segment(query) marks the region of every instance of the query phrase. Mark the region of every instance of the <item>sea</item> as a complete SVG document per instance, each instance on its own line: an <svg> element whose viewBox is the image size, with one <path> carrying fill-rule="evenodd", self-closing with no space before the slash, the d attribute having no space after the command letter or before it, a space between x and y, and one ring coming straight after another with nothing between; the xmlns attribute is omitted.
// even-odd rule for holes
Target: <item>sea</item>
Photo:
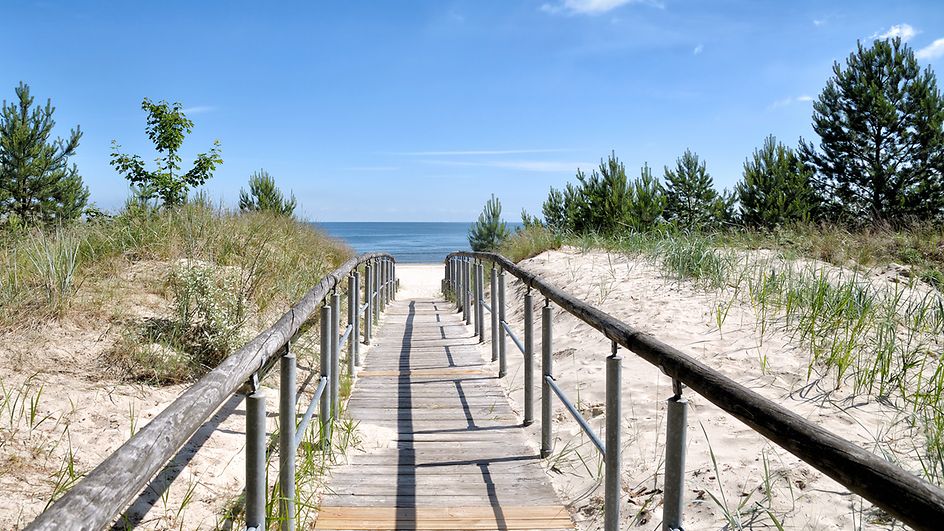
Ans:
<svg viewBox="0 0 944 531"><path fill-rule="evenodd" d="M471 223L463 222L317 222L313 224L335 238L344 241L358 253L371 252L386 252L392 254L399 263L442 263L448 253L469 249L468 233ZM508 227L513 230L512 223Z"/></svg>

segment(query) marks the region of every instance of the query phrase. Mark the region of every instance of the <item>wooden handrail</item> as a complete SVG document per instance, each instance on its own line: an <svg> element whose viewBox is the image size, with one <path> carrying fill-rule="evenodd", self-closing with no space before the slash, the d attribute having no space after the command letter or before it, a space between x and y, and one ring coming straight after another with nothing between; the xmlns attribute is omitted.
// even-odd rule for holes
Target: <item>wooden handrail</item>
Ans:
<svg viewBox="0 0 944 531"><path fill-rule="evenodd" d="M667 344L566 293L534 274L521 268L500 254L481 252L456 252L449 255L446 260L455 257L483 259L491 261L570 313L599 331L609 339L634 353L747 425L754 430L859 495L916 529L939 529L944 519L944 490L916 476L758 394Z"/></svg>
<svg viewBox="0 0 944 531"><path fill-rule="evenodd" d="M101 529L110 525L163 467L207 420L216 412L218 408L285 346L311 316L328 294L350 273L363 262L376 259L395 261L391 255L383 253L370 253L351 258L325 277L275 323L228 357L181 394L178 398L95 468L26 528L33 530L74 529Z"/></svg>

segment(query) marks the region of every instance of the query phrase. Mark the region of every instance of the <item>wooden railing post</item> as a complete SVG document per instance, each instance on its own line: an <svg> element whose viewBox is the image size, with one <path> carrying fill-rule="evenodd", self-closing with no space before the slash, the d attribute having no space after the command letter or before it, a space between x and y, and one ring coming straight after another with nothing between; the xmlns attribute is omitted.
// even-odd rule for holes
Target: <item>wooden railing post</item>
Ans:
<svg viewBox="0 0 944 531"><path fill-rule="evenodd" d="M482 285L482 265L480 260L476 260L474 270L475 283L474 296L475 302L474 306L475 312L475 332L479 339L479 343L484 342L484 328L483 323L484 313L484 309L482 305L482 299L484 291Z"/></svg>
<svg viewBox="0 0 944 531"><path fill-rule="evenodd" d="M606 418L605 439L604 518L604 531L619 531L620 521L620 498L621 434L620 430L621 408L621 357L618 353L618 343L612 342L612 353L606 360L606 391L605 414Z"/></svg>
<svg viewBox="0 0 944 531"><path fill-rule="evenodd" d="M286 354L281 358L280 385L279 437L279 501L281 525L282 531L295 531L295 468L296 396L296 357L290 350L289 345L286 345Z"/></svg>
<svg viewBox="0 0 944 531"><path fill-rule="evenodd" d="M266 475L266 396L263 388L256 386L246 400L246 528L261 531L266 531L265 513Z"/></svg>
<svg viewBox="0 0 944 531"><path fill-rule="evenodd" d="M470 292L471 290L471 276L470 272L471 268L471 259L467 259L463 260L463 291L462 295L463 305L463 316L466 324L471 326L473 317L472 313Z"/></svg>
<svg viewBox="0 0 944 531"><path fill-rule="evenodd" d="M676 531L682 529L682 519L684 495L685 450L687 434L687 400L681 395L682 385L678 380L673 380L673 387L676 393L667 400L666 442L665 453L665 471L663 513L663 531Z"/></svg>
<svg viewBox="0 0 944 531"><path fill-rule="evenodd" d="M533 304L533 298L530 287L524 297L524 343L525 347L524 360L524 425L531 425L533 422L534 397L533 399L533 359L534 355Z"/></svg>
<svg viewBox="0 0 944 531"><path fill-rule="evenodd" d="M546 378L553 378L553 346L552 313L549 302L545 300L545 305L542 309L542 393L541 457L548 457L553 450L552 441L552 400L550 385Z"/></svg>

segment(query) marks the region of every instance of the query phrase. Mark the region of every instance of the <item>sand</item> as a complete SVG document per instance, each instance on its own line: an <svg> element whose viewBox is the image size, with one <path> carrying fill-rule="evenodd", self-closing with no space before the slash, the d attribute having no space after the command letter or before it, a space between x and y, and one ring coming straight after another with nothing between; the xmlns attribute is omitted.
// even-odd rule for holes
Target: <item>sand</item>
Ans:
<svg viewBox="0 0 944 531"><path fill-rule="evenodd" d="M851 401L828 382L806 381L808 355L790 336L773 329L760 334L751 305L735 303L720 331L712 315L720 296L687 282L672 281L646 260L601 252L567 249L544 253L520 264L555 285L674 346L830 430L869 449L914 444L900 433L897 412L874 401ZM41 421L30 430L27 414L12 414L8 403L0 411L0 492L17 494L0 497L0 528L19 528L44 508L72 454L77 472L87 472L144 424L174 399L185 386L155 388L102 378L100 355L115 339L115 332L73 322L53 322L0 337L0 374L7 397L22 389L19 407L42 386L37 415ZM685 517L687 530L716 529L728 524L722 505L744 526L772 527L772 514L788 529L835 529L884 527L860 499L691 392L689 413ZM184 451L173 469L174 482L158 482L140 506L150 510L140 519L144 528L204 528L216 526L227 503L237 497L243 485L244 405L236 396L194 441L200 452ZM625 527L657 528L661 520L662 450L666 399L672 394L669 380L644 361L624 351L622 510ZM611 349L608 341L574 317L554 309L555 378L597 430L603 431L604 359ZM555 402L555 453L545 463L555 487L572 509L582 530L601 527L600 461L594 448L559 403ZM438 297L444 268L441 264L399 264L400 299ZM507 390L519 413L523 399L522 357L509 340ZM508 320L515 331L522 331L522 285L508 282ZM362 425L361 446L387 445L393 435ZM141 292L135 312L146 314L161 301ZM535 449L539 446L540 428L537 422L528 431ZM270 407L275 408L277 392L270 390ZM179 515L178 510L192 493L192 500Z"/></svg>

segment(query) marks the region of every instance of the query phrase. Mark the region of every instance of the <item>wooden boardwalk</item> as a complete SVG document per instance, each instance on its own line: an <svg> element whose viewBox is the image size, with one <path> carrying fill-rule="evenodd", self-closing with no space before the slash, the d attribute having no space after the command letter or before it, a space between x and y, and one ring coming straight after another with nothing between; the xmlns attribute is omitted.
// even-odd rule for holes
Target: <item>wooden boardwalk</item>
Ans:
<svg viewBox="0 0 944 531"><path fill-rule="evenodd" d="M538 452L526 443L524 433L492 369L483 360L484 349L447 301L419 299L394 302L389 306L347 406L347 416L360 422L364 432L389 434L390 442L384 446L367 441L364 451L356 452L348 463L334 468L315 525L315 529L350 530L514 530L529 529L554 530L573 529L572 519L556 495L540 463Z"/></svg>

